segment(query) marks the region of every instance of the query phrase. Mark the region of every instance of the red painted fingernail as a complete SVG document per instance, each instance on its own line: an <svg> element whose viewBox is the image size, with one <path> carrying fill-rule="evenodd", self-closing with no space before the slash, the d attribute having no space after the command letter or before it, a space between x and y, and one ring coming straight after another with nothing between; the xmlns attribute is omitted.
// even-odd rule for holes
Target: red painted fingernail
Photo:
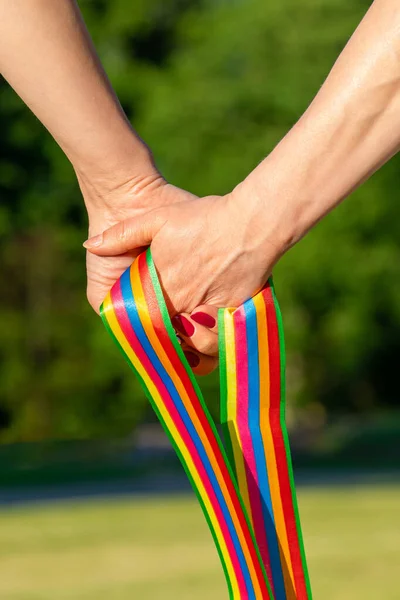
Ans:
<svg viewBox="0 0 400 600"><path fill-rule="evenodd" d="M195 327L187 318L182 315L176 315L172 320L174 328L178 330L178 332L187 337L191 337L195 331Z"/></svg>
<svg viewBox="0 0 400 600"><path fill-rule="evenodd" d="M189 364L192 368L194 368L198 366L200 362L200 360L199 356L194 353L189 351L185 351L184 353L187 360Z"/></svg>
<svg viewBox="0 0 400 600"><path fill-rule="evenodd" d="M212 328L216 326L216 321L213 317L206 313L202 312L198 312L193 314L192 313L191 317L194 321L208 328Z"/></svg>

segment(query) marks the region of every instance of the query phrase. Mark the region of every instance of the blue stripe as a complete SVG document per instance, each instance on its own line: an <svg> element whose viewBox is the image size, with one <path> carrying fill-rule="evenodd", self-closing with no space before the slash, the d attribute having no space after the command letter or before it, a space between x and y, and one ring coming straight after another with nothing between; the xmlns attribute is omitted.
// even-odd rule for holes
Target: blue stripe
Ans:
<svg viewBox="0 0 400 600"><path fill-rule="evenodd" d="M275 595L275 600L286 600L286 595L279 548L272 505L266 461L260 422L260 404L263 400L260 396L260 371L258 346L259 342L258 337L256 309L252 298L244 304L248 356L249 408L248 420L250 433L253 444L258 480L258 485L260 494L269 554Z"/></svg>
<svg viewBox="0 0 400 600"><path fill-rule="evenodd" d="M166 387L176 407L195 446L217 498L225 520L231 535L244 578L249 599L256 600L256 598L249 571L230 513L211 464L206 453L202 442L170 377L164 368L148 339L140 320L135 300L132 291L130 280L130 273L128 269L121 277L121 287L125 305L131 325L144 351Z"/></svg>

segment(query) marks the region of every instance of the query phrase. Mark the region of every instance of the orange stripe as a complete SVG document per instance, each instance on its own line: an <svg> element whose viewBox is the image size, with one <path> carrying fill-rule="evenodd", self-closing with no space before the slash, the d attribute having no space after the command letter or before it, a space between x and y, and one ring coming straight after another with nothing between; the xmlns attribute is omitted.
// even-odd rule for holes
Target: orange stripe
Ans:
<svg viewBox="0 0 400 600"><path fill-rule="evenodd" d="M217 478L234 524L249 570L251 578L256 594L262 594L255 566L250 553L248 541L238 518L237 513L233 504L221 470L217 461L212 447L201 423L192 405L191 399L183 385L159 340L152 324L147 308L147 304L143 288L139 274L138 261L135 262L131 269L131 284L141 321L151 344L178 391L193 424L202 441L208 456L211 461L214 472Z"/></svg>
<svg viewBox="0 0 400 600"><path fill-rule="evenodd" d="M174 368L162 345L159 340L154 328L147 309L147 305L138 269L138 261L136 261L131 269L131 282L133 294L136 302L139 316L147 336L160 361L172 380L184 404L186 409L211 461L214 472L220 484L223 495L226 500L230 513L232 513L232 507L222 475L218 465L215 460L212 460L214 454L207 438L195 412L192 407L189 396ZM239 594L237 575L234 574L234 568L225 543L224 541L224 555L225 559L230 565L229 571L232 585L235 589L235 593ZM237 529L237 522L234 527Z"/></svg>
<svg viewBox="0 0 400 600"><path fill-rule="evenodd" d="M240 492L250 520L251 526L254 531L254 526L248 489L243 454L237 422L237 396L236 373L236 355L234 329L233 312L237 309L226 309L224 314L225 332L226 364L227 400L227 420L234 457L237 479Z"/></svg>
<svg viewBox="0 0 400 600"><path fill-rule="evenodd" d="M235 589L236 597L240 598L237 586L237 582L233 567L218 520L191 456L179 432L165 407L163 400L152 380L148 375L132 348L126 339L119 325L114 309L110 293L103 302L104 312L110 327L130 362L142 378L154 401L167 428L170 432L181 452L193 480L202 498L208 514L219 542L220 548L223 553L232 584Z"/></svg>
<svg viewBox="0 0 400 600"><path fill-rule="evenodd" d="M295 586L286 526L281 498L280 487L275 452L269 419L270 401L269 356L269 350L266 308L262 294L259 294L252 299L256 309L259 349L260 374L260 425L264 448L275 524L278 540L287 599L291 600L297 598L293 591Z"/></svg>

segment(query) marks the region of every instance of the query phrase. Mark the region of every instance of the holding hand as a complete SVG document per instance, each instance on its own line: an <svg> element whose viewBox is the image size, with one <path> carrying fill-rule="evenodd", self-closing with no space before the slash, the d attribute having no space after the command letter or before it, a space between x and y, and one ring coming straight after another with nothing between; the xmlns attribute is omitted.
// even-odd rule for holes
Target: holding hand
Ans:
<svg viewBox="0 0 400 600"><path fill-rule="evenodd" d="M136 218L124 221L90 239L84 244L91 254L104 257L131 256L132 250L151 244L152 254L172 319L187 348L191 347L210 356L217 355L216 315L219 307L238 306L262 288L285 245L279 238L277 229L271 220L267 226L260 210L260 203L244 197L239 189L225 197L211 196L154 210ZM210 370L208 366L215 366L215 360L208 365L201 364L201 372ZM199 323L199 312L209 317L200 318L204 324ZM278 217L276 223L282 222Z"/></svg>
<svg viewBox="0 0 400 600"><path fill-rule="evenodd" d="M136 220L147 212L162 207L166 207L176 203L183 203L196 197L191 194L167 183L149 162L139 175L126 177L120 183L114 182L112 186L102 184L97 186L94 193L94 187L81 182L82 190L88 210L89 220L89 235L95 235L126 219ZM140 250L132 249L132 251L121 256L97 256L87 252L87 295L89 302L95 311L99 313L99 308L107 293L114 283L129 266Z"/></svg>

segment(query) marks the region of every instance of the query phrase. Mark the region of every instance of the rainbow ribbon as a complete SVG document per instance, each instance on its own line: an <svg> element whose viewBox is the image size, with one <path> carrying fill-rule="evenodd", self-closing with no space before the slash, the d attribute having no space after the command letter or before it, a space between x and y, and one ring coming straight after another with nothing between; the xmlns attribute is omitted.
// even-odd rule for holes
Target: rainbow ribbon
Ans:
<svg viewBox="0 0 400 600"><path fill-rule="evenodd" d="M235 473L241 495L251 522L261 556L276 600L311 599L311 591L304 551L294 484L288 436L285 420L285 358L282 319L272 283L270 279L265 288L238 308L221 310L219 317L221 399L221 419L229 458Z"/></svg>
<svg viewBox="0 0 400 600"><path fill-rule="evenodd" d="M284 415L282 375L284 367L281 327L277 322L276 300L270 285L240 308L220 311L219 324L221 328L220 343L223 398L222 406L227 438L233 460L228 459L215 425L208 411L198 385L182 351L171 323L150 251L140 255L115 284L103 302L101 313L105 325L138 377L181 461L196 493L213 536L224 570L231 599L307 600L311 598L298 518ZM264 360L267 368L259 369Z"/></svg>

